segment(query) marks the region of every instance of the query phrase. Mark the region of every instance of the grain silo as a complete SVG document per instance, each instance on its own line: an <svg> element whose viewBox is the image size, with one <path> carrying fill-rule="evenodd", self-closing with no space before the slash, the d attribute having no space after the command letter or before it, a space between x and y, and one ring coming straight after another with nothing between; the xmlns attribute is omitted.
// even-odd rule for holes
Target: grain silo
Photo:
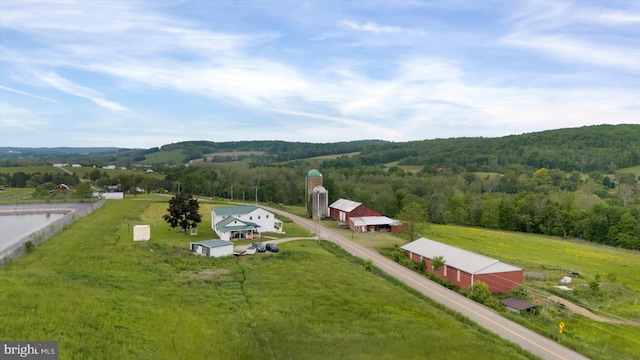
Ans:
<svg viewBox="0 0 640 360"><path fill-rule="evenodd" d="M311 218L313 214L312 211L312 198L313 190L318 186L322 186L322 175L317 169L311 169L308 173L305 179L306 184L305 205L307 211L307 215Z"/></svg>
<svg viewBox="0 0 640 360"><path fill-rule="evenodd" d="M313 190L311 196L311 217L315 220L319 220L328 216L328 191L322 186L316 186Z"/></svg>

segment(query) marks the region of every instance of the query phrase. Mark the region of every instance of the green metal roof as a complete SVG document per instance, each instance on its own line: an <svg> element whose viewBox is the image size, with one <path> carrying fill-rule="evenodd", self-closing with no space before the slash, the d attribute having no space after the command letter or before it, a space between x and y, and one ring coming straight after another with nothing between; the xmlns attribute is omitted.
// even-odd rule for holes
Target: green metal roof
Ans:
<svg viewBox="0 0 640 360"><path fill-rule="evenodd" d="M228 241L215 239L213 240L209 240L198 242L191 243L203 246L205 246L211 248L215 248L225 246L232 245L232 243Z"/></svg>
<svg viewBox="0 0 640 360"><path fill-rule="evenodd" d="M313 169L308 172L308 177L322 177L322 175L318 170L314 169Z"/></svg>
<svg viewBox="0 0 640 360"><path fill-rule="evenodd" d="M252 222L240 220L230 216L219 222L216 225L220 231L225 233L231 230L250 230L255 229L261 226ZM234 220L242 224L242 225L229 226Z"/></svg>
<svg viewBox="0 0 640 360"><path fill-rule="evenodd" d="M259 208L258 206L252 205L245 205L241 206L218 207L211 209L215 214L219 216L232 215L242 215L247 214Z"/></svg>

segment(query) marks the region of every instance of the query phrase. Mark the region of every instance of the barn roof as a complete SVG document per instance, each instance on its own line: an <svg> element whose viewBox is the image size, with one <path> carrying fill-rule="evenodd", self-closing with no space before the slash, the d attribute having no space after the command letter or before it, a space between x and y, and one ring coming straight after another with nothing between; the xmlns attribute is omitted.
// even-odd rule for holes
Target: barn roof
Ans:
<svg viewBox="0 0 640 360"><path fill-rule="evenodd" d="M447 266L462 270L470 274L482 274L506 272L522 270L522 269L489 257L451 246L422 237L401 247L403 249L430 259L439 256L443 257Z"/></svg>
<svg viewBox="0 0 640 360"><path fill-rule="evenodd" d="M511 297L509 298L500 300L502 304L506 306L514 309L519 311L528 309L533 308L537 305L536 304L516 297Z"/></svg>
<svg viewBox="0 0 640 360"><path fill-rule="evenodd" d="M235 206L217 207L212 209L212 212L219 216L232 215L241 215L248 214L259 208L258 206L254 205L244 205L240 206Z"/></svg>
<svg viewBox="0 0 640 360"><path fill-rule="evenodd" d="M328 207L333 208L346 212L350 212L352 211L359 206L363 204L361 203L345 199L339 199L333 203Z"/></svg>
<svg viewBox="0 0 640 360"><path fill-rule="evenodd" d="M351 217L350 220L355 226L364 226L385 225L394 225L398 223L398 221L384 216L367 216L363 217Z"/></svg>
<svg viewBox="0 0 640 360"><path fill-rule="evenodd" d="M220 247L225 246L232 245L232 243L228 241L215 239L213 240L209 240L191 243L191 244L195 244L212 248Z"/></svg>

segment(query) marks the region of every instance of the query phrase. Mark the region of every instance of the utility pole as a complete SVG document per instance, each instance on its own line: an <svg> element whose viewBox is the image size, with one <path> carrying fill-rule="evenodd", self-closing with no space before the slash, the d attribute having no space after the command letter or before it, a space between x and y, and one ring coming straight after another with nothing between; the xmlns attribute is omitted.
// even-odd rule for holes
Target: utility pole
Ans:
<svg viewBox="0 0 640 360"><path fill-rule="evenodd" d="M231 184L231 201L233 201L233 184Z"/></svg>

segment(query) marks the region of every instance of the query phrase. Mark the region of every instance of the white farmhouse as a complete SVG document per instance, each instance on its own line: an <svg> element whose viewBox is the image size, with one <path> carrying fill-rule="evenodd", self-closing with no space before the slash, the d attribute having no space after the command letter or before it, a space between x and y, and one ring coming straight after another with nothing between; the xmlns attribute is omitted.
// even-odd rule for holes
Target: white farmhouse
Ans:
<svg viewBox="0 0 640 360"><path fill-rule="evenodd" d="M275 218L274 214L259 207L254 205L244 205L246 206L218 207L212 209L212 228L222 240L247 239L254 239L259 238L261 233L270 232L282 232L283 226L282 222Z"/></svg>

